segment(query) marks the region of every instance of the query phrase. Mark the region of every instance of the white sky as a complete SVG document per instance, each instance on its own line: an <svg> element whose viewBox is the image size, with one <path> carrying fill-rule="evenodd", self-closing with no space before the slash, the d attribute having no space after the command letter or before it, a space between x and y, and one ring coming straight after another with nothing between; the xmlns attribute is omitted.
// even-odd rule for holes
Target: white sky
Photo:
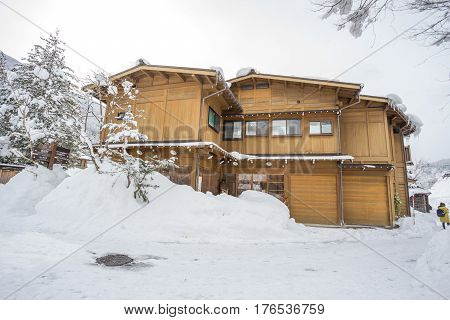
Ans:
<svg viewBox="0 0 450 320"><path fill-rule="evenodd" d="M153 64L198 67L222 66L227 78L232 78L240 67L252 66L262 72L288 75L313 76L333 78L420 19L420 15L398 14L394 17L389 15L374 28L367 29L361 38L355 39L346 31L337 31L331 19L322 21L309 0L260 1L169 0L161 1L103 1L91 0L51 1L1 0L46 30L54 31L58 28L64 41L109 72L116 72L131 66L137 58L143 57ZM427 47L405 38L400 38L338 79L345 81L364 83L363 94L384 95L394 92L401 96L409 112L417 114L425 123L420 137L411 139L413 158L418 159L436 160L450 157L450 125L449 54L439 54L440 49ZM43 33L34 26L0 4L0 50L17 59L23 57ZM67 63L80 75L85 75L96 68L72 52L67 51Z"/></svg>

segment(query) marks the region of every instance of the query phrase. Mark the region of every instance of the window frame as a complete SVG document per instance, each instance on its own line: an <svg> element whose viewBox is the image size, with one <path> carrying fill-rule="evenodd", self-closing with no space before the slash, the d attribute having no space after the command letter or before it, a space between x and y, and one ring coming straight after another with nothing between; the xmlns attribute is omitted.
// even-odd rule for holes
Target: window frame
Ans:
<svg viewBox="0 0 450 320"><path fill-rule="evenodd" d="M117 120L121 120L123 121L126 112L118 112L116 117L114 118Z"/></svg>
<svg viewBox="0 0 450 320"><path fill-rule="evenodd" d="M222 137L223 141L236 141L243 140L243 136L244 134L243 129L244 125L244 121L240 120L225 120L222 122L223 130L223 135ZM239 122L241 123L241 133L240 138L226 138L226 133L225 124L228 123L236 123ZM233 126L233 133L234 131L234 124Z"/></svg>
<svg viewBox="0 0 450 320"><path fill-rule="evenodd" d="M300 118L281 118L279 119L272 119L271 124L271 136L274 137L298 137L302 136L302 119ZM280 135L274 134L273 129L273 122L275 121L285 121L286 129L286 134ZM299 121L299 133L297 134L289 134L288 131L288 121L290 120L295 120Z"/></svg>
<svg viewBox="0 0 450 320"><path fill-rule="evenodd" d="M268 137L269 135L269 120L267 119L259 119L255 120L245 120L244 126L245 124L245 130L244 132L246 137ZM255 135L251 135L247 134L247 124L250 122L255 122L256 124L256 128ZM257 123L259 122L265 122L267 126L266 128L267 128L266 134L260 135L258 135L258 127Z"/></svg>
<svg viewBox="0 0 450 320"><path fill-rule="evenodd" d="M219 133L220 131L220 115L210 106L209 105L208 114L208 126L214 130L215 132ZM210 115L211 111L214 115L214 126L211 126L210 121ZM216 116L218 120L218 124L217 128L215 127L216 123Z"/></svg>
<svg viewBox="0 0 450 320"><path fill-rule="evenodd" d="M308 132L310 136L330 136L334 135L334 125L333 120L329 119L325 119L323 120L309 120ZM311 133L311 123L313 122L318 122L320 125L320 133ZM322 124L324 122L330 122L331 126L331 133L323 133Z"/></svg>

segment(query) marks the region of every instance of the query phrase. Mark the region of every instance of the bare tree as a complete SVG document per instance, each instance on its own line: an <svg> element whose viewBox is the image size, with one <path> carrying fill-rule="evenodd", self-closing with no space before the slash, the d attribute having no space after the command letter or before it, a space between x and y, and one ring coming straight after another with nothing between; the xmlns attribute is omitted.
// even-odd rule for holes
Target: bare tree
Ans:
<svg viewBox="0 0 450 320"><path fill-rule="evenodd" d="M362 35L363 31L368 27L384 17L389 12L407 12L411 14L422 13L429 15L428 21L432 22L425 22L412 29L410 34L413 38L424 41L427 45L440 46L445 50L449 49L450 45L450 0L358 0L312 0L318 11L324 12L323 18L326 19L333 15L339 16L337 24L338 31L348 26L351 34L356 38Z"/></svg>

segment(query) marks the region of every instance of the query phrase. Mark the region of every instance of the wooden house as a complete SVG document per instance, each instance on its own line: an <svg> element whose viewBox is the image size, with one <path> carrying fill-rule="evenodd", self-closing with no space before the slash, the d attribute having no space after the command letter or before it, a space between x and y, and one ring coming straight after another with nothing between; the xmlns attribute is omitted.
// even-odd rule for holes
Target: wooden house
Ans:
<svg viewBox="0 0 450 320"><path fill-rule="evenodd" d="M126 77L135 83L139 93L134 107L144 111L144 116L138 120L139 129L150 138L147 142L130 144L130 151L145 156L156 154L164 157L176 153L179 168L165 173L175 182L190 185L199 191L216 193L225 192L238 197L244 190L256 190L274 195L287 204L294 219L304 224L394 226L396 215L409 215L409 200L406 173L406 162L403 136L412 133L416 128L388 98L360 95L362 84L257 73L252 73L226 81L218 70L172 67L141 64L111 77L112 82ZM396 213L393 198L396 193L401 200L401 210ZM105 121L120 121L120 117L110 114Z"/></svg>

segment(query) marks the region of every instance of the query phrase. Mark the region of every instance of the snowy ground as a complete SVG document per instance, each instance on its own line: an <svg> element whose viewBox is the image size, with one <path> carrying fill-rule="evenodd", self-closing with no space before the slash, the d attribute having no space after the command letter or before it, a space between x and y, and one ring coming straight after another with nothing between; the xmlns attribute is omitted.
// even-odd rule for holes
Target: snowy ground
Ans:
<svg viewBox="0 0 450 320"><path fill-rule="evenodd" d="M130 198L129 190L123 187L122 177L100 176L86 170L67 178L62 171L49 172L41 168L38 176L24 171L0 190L0 244L0 296L12 299L439 299L450 296L450 230L441 231L434 216L419 214L415 217L402 220L400 228L395 230L373 229L338 229L305 227L290 220L286 207L270 196L249 191L238 200L224 195L216 197L195 192L189 187L174 185L157 174L154 181L161 187L153 192L153 202L141 209L142 204ZM134 265L122 267L103 267L95 264L95 258L108 253L126 253L137 261ZM91 242L91 240L122 219L118 225ZM40 192L29 193L37 187ZM127 217L134 210L138 210L134 215Z"/></svg>

